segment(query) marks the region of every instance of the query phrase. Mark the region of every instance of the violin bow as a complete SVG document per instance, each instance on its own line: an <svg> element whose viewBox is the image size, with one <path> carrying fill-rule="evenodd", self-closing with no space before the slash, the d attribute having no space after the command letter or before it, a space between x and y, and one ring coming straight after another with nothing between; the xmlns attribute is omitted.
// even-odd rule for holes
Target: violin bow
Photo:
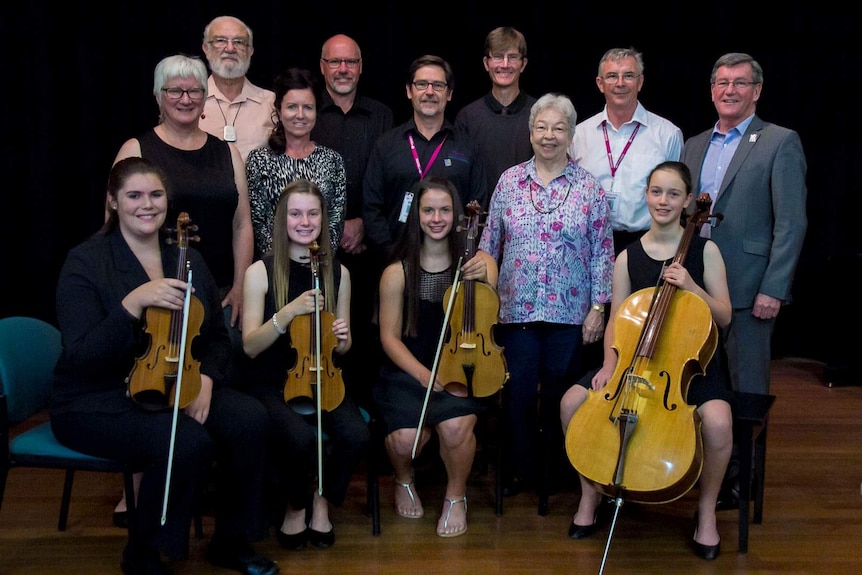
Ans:
<svg viewBox="0 0 862 575"><path fill-rule="evenodd" d="M417 453L418 445L426 414L427 408L439 365L441 351L444 343L446 331L448 326L454 302L456 298L456 294L460 286L461 268L463 257L458 260L452 288L446 310L442 328L429 380L426 391L412 450L411 459L415 460Z"/></svg>
<svg viewBox="0 0 862 575"><path fill-rule="evenodd" d="M179 359L174 395L174 401L172 423L167 466L165 487L163 499L162 512L160 522L163 527L166 522L168 500L173 461L177 426L183 373L185 362L185 355L188 325L188 319L192 290L192 271L187 261L187 285L184 298L183 313Z"/></svg>
<svg viewBox="0 0 862 575"><path fill-rule="evenodd" d="M321 340L321 313L319 302L320 283L319 278L319 247L316 240L309 249L309 254L315 292L315 322L314 326L315 342L316 398L318 473L318 495L323 496L323 444L322 411Z"/></svg>

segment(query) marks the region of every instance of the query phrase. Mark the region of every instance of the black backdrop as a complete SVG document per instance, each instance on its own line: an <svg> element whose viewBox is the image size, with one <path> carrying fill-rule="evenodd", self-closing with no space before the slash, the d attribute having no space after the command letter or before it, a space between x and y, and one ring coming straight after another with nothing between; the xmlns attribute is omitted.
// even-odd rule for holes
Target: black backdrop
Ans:
<svg viewBox="0 0 862 575"><path fill-rule="evenodd" d="M417 56L430 52L448 59L457 79L449 115L488 90L488 79L481 63L484 34L498 25L514 25L527 35L529 62L521 86L536 97L553 90L570 95L581 119L598 112L604 102L594 83L599 57L611 46L633 46L644 52L646 81L640 98L646 107L678 124L687 138L711 126L717 118L709 97L708 77L715 59L726 51L750 52L765 69L765 84L757 112L765 119L799 131L808 160L808 232L795 283L793 304L782 311L775 340L776 354L830 360L836 353L836 339L829 335L837 307L839 319L859 320L851 282L859 273L860 239L852 231L859 217L859 189L850 189L862 152L858 107L859 57L856 49L862 24L828 2L786 2L772 9L758 2L730 3L732 10L704 13L714 6L686 1L639 3L574 3L555 9L552 2L531 2L516 10L499 2L490 7L477 2L417 4L409 2L325 3L132 0L94 7L33 1L2 9L5 84L0 99L3 122L3 187L0 214L0 316L27 314L54 321L54 292L57 274L68 249L94 232L102 222L105 181L114 155L123 142L156 124L157 110L152 93L152 71L161 57L180 52L199 55L204 24L217 14L234 14L248 23L255 32L255 51L249 76L257 84L268 87L273 77L286 66L299 65L316 71L321 43L332 34L344 32L359 40L365 67L360 89L392 106L399 124L411 113L404 89L406 67Z"/></svg>

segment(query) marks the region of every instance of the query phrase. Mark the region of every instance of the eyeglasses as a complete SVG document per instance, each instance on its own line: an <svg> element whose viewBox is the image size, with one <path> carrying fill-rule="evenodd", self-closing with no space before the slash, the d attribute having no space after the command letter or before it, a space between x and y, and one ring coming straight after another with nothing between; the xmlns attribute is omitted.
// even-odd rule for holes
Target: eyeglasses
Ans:
<svg viewBox="0 0 862 575"><path fill-rule="evenodd" d="M208 41L208 43L218 49L224 49L230 42L238 50L245 50L249 45L248 39L242 38L236 38L216 37Z"/></svg>
<svg viewBox="0 0 862 575"><path fill-rule="evenodd" d="M445 90L448 85L446 82L438 81L434 81L430 82L425 80L420 80L416 81L413 81L412 84L414 88L420 91L425 91L430 85L434 92L441 92Z"/></svg>
<svg viewBox="0 0 862 575"><path fill-rule="evenodd" d="M170 88L162 88L162 90L170 100L180 100L184 94L187 94L191 100L196 101L203 99L205 92L205 90L201 88L191 88L186 90L176 87Z"/></svg>
<svg viewBox="0 0 862 575"><path fill-rule="evenodd" d="M634 82L642 74L636 74L632 72L627 72L621 75L614 72L604 74L603 78L605 82L612 83L616 83L621 78L627 83Z"/></svg>
<svg viewBox="0 0 862 575"><path fill-rule="evenodd" d="M758 82L749 81L740 79L733 80L732 82L725 79L716 81L712 84L717 88L723 90L728 88L731 83L738 90L743 90L754 84L757 84Z"/></svg>
<svg viewBox="0 0 862 575"><path fill-rule="evenodd" d="M498 64L502 63L506 60L511 63L516 64L522 60L523 56L517 53L511 54L506 54L494 53L489 55L489 57L494 63Z"/></svg>
<svg viewBox="0 0 862 575"><path fill-rule="evenodd" d="M322 58L320 59L327 64L330 69L338 69L343 62L349 69L353 69L357 67L361 59L354 59L334 58L330 59Z"/></svg>

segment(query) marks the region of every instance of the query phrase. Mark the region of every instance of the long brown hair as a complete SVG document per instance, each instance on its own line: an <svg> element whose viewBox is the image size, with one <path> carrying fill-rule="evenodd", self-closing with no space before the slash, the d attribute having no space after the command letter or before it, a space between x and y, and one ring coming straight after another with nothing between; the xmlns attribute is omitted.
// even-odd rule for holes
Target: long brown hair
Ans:
<svg viewBox="0 0 862 575"><path fill-rule="evenodd" d="M288 303L290 266L290 240L287 228L287 209L288 199L295 194L307 194L315 196L320 201L321 213L321 228L318 243L321 249L318 253L320 277L323 279L324 311L336 312L333 266L333 255L330 251L329 221L325 198L315 183L304 179L297 179L288 184L282 192L277 203L274 219L272 252L274 260L273 271L274 300L277 310Z"/></svg>

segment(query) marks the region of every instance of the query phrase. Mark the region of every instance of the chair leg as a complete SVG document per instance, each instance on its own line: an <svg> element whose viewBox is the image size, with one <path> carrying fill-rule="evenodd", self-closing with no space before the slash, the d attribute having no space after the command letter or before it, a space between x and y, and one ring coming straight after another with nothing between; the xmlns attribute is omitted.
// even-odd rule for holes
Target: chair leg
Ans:
<svg viewBox="0 0 862 575"><path fill-rule="evenodd" d="M74 469L66 469L64 484L62 495L60 511L58 523L58 531L65 531L67 525L68 513L70 504L72 487L75 473Z"/></svg>

